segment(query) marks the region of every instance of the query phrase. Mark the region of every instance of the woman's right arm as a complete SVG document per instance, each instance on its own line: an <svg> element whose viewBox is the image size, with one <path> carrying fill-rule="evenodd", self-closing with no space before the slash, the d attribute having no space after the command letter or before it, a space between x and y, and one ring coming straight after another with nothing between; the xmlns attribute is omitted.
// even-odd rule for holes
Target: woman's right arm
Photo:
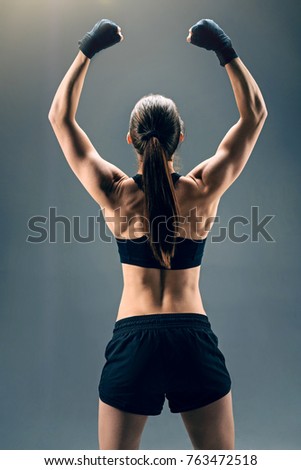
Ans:
<svg viewBox="0 0 301 470"><path fill-rule="evenodd" d="M266 118L268 114L264 100L258 85L252 75L232 48L231 42L228 36L211 20L202 20L199 30L199 36L197 35L198 30L192 38L196 45L215 51L214 47L215 45L212 41L213 34L208 35L208 26L221 31L224 35L223 41L227 42L227 47L222 50L222 54L216 46L218 56L221 63L225 68L229 77L240 116L236 124L231 127L220 143L214 155L202 162L186 175L200 181L202 187L206 192L218 197L222 195L236 179L242 171L250 156L262 129ZM211 40L209 45L205 41ZM217 35L219 41L221 34Z"/></svg>

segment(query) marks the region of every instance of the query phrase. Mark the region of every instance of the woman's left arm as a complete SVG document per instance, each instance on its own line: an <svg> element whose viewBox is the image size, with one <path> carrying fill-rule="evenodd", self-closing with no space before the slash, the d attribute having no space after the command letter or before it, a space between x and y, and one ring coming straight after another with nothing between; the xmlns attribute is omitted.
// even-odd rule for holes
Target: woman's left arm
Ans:
<svg viewBox="0 0 301 470"><path fill-rule="evenodd" d="M100 156L88 137L78 124L75 119L79 101L86 74L89 66L90 60L80 49L74 60L59 86L54 97L48 116L49 120L68 163L75 174L92 197L99 204L101 208L111 208L116 203L115 199L121 179L129 177L123 171Z"/></svg>

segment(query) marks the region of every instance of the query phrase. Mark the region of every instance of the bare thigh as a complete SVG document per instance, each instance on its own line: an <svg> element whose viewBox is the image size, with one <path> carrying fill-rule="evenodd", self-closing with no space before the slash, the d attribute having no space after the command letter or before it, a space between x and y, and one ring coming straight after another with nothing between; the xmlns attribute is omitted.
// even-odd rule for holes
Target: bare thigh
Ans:
<svg viewBox="0 0 301 470"><path fill-rule="evenodd" d="M99 398L98 419L98 433L99 449L104 450L132 450L139 449L140 442L143 430L148 416L131 413L122 411L103 402Z"/></svg>
<svg viewBox="0 0 301 470"><path fill-rule="evenodd" d="M230 450L234 449L235 441L235 434L232 401L232 395L231 390L228 394L212 403L203 407L193 410L181 413L181 416L190 438L194 449L212 449L219 450L226 449Z"/></svg>

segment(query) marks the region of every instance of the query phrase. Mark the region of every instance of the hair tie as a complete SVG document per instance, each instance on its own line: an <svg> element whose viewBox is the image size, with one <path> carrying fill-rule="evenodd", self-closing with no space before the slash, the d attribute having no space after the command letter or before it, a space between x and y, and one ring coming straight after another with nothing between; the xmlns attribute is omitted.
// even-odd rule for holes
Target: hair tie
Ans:
<svg viewBox="0 0 301 470"><path fill-rule="evenodd" d="M149 138L153 137L154 136L158 138L159 136L158 131L154 129L155 130L152 130L148 132L146 137Z"/></svg>

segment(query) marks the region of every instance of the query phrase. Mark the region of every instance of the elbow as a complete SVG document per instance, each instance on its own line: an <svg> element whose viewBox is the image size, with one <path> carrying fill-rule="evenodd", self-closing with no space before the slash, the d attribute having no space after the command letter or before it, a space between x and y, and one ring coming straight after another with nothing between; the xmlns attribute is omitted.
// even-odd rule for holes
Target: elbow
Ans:
<svg viewBox="0 0 301 470"><path fill-rule="evenodd" d="M268 112L266 108L265 107L256 113L255 118L255 122L258 124L263 124L265 121L268 115Z"/></svg>
<svg viewBox="0 0 301 470"><path fill-rule="evenodd" d="M48 119L52 125L53 121L54 123L54 118L52 114L49 112L48 117Z"/></svg>
<svg viewBox="0 0 301 470"><path fill-rule="evenodd" d="M57 115L52 111L54 110L50 109L48 115L48 119L52 125L53 124L57 121Z"/></svg>
<svg viewBox="0 0 301 470"><path fill-rule="evenodd" d="M258 116L258 124L262 126L263 126L267 118L268 114L267 108L265 106L261 111Z"/></svg>
<svg viewBox="0 0 301 470"><path fill-rule="evenodd" d="M254 113L255 117L259 122L264 121L267 117L268 113L266 105L262 97L257 97L257 98L255 101L255 106Z"/></svg>
<svg viewBox="0 0 301 470"><path fill-rule="evenodd" d="M262 115L262 119L265 120L266 120L266 119L268 115L268 111L266 106L264 106Z"/></svg>
<svg viewBox="0 0 301 470"><path fill-rule="evenodd" d="M64 109L55 102L51 104L51 106L48 113L48 120L49 120L51 124L60 123L65 120L67 114L65 109Z"/></svg>
<svg viewBox="0 0 301 470"><path fill-rule="evenodd" d="M247 122L256 124L257 125L264 122L266 119L268 115L268 111L264 103L260 106L257 106L255 111L254 109L251 110L243 116L241 116L242 119Z"/></svg>
<svg viewBox="0 0 301 470"><path fill-rule="evenodd" d="M50 110L48 114L48 118L53 128L56 124L56 126L60 126L63 124L71 121L70 119L68 120L66 116L62 116L57 114L58 113L54 113Z"/></svg>
<svg viewBox="0 0 301 470"><path fill-rule="evenodd" d="M254 95L252 99L250 99L248 104L246 108L244 109L243 116L242 116L245 120L256 123L259 123L263 121L267 118L268 113L266 105L264 100L261 94L258 93Z"/></svg>

